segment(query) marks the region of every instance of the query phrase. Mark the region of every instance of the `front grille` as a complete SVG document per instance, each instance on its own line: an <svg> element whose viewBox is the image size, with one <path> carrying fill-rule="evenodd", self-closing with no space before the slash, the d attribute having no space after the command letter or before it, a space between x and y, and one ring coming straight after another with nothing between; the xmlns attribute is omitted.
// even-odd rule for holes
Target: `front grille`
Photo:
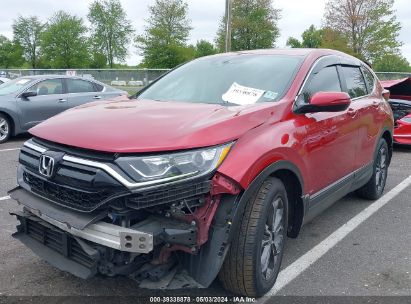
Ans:
<svg viewBox="0 0 411 304"><path fill-rule="evenodd" d="M73 237L61 230L51 226L40 220L33 220L30 218L17 215L22 224L19 228L19 231L26 233L27 235L51 249L80 264L86 267L90 268L94 267L96 263L95 259L87 254Z"/></svg>
<svg viewBox="0 0 411 304"><path fill-rule="evenodd" d="M23 175L24 180L30 187L32 192L66 207L77 210L86 212L90 212L96 209L105 203L113 194L111 191L105 190L90 192L82 191L66 187L38 177L34 175L24 172Z"/></svg>
<svg viewBox="0 0 411 304"><path fill-rule="evenodd" d="M46 179L39 174L39 159L42 154L23 145L18 162L24 167L21 180L27 185L21 185L26 189L51 201L65 207L83 212L91 212L101 207L110 199L129 192L125 187L103 170L85 165L71 163L61 159L56 165L56 171L54 175L51 179ZM57 150L51 150L64 155L65 151Z"/></svg>
<svg viewBox="0 0 411 304"><path fill-rule="evenodd" d="M184 201L200 200L202 198L210 191L211 181L206 181L191 183L187 183L177 186L171 187L169 186L150 191L140 193L128 199L127 205L132 208L137 209L145 208L162 204L178 203Z"/></svg>

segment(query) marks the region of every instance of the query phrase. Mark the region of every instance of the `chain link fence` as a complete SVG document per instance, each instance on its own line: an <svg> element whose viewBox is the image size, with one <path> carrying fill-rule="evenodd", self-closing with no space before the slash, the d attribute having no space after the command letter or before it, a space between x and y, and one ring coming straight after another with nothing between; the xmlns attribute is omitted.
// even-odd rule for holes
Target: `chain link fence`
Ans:
<svg viewBox="0 0 411 304"><path fill-rule="evenodd" d="M78 76L88 78L92 78L117 88L120 88L127 91L131 94L134 94L144 86L150 83L170 70L166 69L8 69L0 71L0 76L4 76L13 79L18 77L36 75L44 75L48 74L67 75ZM376 73L380 80L390 80L411 77L411 73L393 72L378 72Z"/></svg>
<svg viewBox="0 0 411 304"><path fill-rule="evenodd" d="M411 77L411 73L395 72L376 72L377 75L380 80L391 80L400 79L408 77Z"/></svg>
<svg viewBox="0 0 411 304"><path fill-rule="evenodd" d="M0 71L0 74L8 78L14 79L15 78L24 76L41 75L67 75L76 76L95 79L112 86L118 88L128 91L130 94L134 94L144 86L150 83L165 73L169 71L168 69L9 69Z"/></svg>

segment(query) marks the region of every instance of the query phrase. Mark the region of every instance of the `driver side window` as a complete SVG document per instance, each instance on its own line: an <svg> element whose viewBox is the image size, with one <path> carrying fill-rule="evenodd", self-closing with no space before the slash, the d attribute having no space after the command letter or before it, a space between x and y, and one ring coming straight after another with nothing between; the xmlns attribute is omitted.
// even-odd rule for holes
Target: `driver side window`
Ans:
<svg viewBox="0 0 411 304"><path fill-rule="evenodd" d="M315 93L320 92L342 92L342 90L336 66L327 66L322 69L316 73L312 74L308 82L303 91L304 100L307 104L310 99Z"/></svg>
<svg viewBox="0 0 411 304"><path fill-rule="evenodd" d="M49 79L40 82L32 86L29 90L30 91L36 91L38 96L50 95L55 94L62 94L63 92L63 87L62 80L60 79Z"/></svg>

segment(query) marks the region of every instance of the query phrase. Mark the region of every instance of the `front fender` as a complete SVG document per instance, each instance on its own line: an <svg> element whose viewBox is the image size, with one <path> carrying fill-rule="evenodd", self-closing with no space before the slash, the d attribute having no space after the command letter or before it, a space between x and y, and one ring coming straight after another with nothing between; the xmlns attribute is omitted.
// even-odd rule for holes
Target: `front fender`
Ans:
<svg viewBox="0 0 411 304"><path fill-rule="evenodd" d="M250 131L236 142L226 159L218 170L221 173L231 178L237 182L245 189L263 172L269 172L268 175L277 170L284 169L290 170L299 178L303 194L306 192L308 178L306 165L303 159L304 150L301 144L301 134L305 133L291 121L284 121L276 124L265 124L257 128Z"/></svg>

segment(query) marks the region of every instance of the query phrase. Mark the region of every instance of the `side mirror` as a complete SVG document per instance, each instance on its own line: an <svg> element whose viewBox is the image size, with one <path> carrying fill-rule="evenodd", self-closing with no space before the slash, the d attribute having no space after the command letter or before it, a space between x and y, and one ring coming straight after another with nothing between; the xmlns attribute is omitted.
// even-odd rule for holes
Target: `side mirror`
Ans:
<svg viewBox="0 0 411 304"><path fill-rule="evenodd" d="M347 109L351 103L351 98L347 93L343 92L317 92L310 98L309 103L305 103L300 105L296 110L297 113L305 113L328 112L338 112L343 111Z"/></svg>
<svg viewBox="0 0 411 304"><path fill-rule="evenodd" d="M386 89L384 89L382 93L382 97L383 97L385 101L389 101L390 97L390 91Z"/></svg>
<svg viewBox="0 0 411 304"><path fill-rule="evenodd" d="M23 98L25 98L37 96L37 92L35 91L25 91L27 92L23 92L20 96Z"/></svg>

